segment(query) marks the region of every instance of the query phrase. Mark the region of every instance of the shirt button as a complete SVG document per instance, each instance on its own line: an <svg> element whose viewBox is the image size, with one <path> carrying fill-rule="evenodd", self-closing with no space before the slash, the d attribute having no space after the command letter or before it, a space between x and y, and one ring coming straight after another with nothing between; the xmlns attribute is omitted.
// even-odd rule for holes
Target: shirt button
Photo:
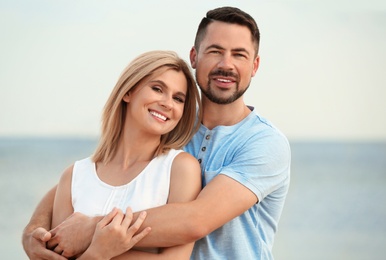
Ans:
<svg viewBox="0 0 386 260"><path fill-rule="evenodd" d="M206 147L202 147L202 149L200 150L205 151L206 149Z"/></svg>
<svg viewBox="0 0 386 260"><path fill-rule="evenodd" d="M202 160L200 159L198 159L198 161L201 165Z"/></svg>
<svg viewBox="0 0 386 260"><path fill-rule="evenodd" d="M211 139L210 138L210 135L208 135L204 138L207 140Z"/></svg>

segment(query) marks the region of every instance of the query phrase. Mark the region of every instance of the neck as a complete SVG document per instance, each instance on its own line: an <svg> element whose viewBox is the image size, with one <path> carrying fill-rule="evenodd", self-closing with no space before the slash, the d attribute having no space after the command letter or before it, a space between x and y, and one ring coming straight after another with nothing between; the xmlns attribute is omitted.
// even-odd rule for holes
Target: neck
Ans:
<svg viewBox="0 0 386 260"><path fill-rule="evenodd" d="M119 145L117 152L112 161L121 164L123 168L129 167L131 165L136 162L140 162L148 161L152 160L157 149L160 143L160 136L154 137L139 136L132 132L128 134L125 132Z"/></svg>
<svg viewBox="0 0 386 260"><path fill-rule="evenodd" d="M240 99L230 104L222 105L216 104L206 99L203 99L203 119L202 123L209 129L213 129L215 127L220 125L225 126L229 126L234 125L238 123L248 116L251 111L245 104L241 97Z"/></svg>

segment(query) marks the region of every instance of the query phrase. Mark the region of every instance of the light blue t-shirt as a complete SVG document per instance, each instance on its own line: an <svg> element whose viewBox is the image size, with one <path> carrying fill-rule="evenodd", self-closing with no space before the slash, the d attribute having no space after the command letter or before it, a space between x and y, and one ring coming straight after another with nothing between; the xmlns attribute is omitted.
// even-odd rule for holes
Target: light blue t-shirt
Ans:
<svg viewBox="0 0 386 260"><path fill-rule="evenodd" d="M290 179L290 148L286 137L270 123L252 111L245 119L233 126L218 126L211 130L202 125L191 141L184 149L195 156L199 161L201 165L204 186L219 174L223 174L242 184L253 192L260 201L242 214L195 243L191 259L197 260L224 259L240 260L249 259L258 260L273 259L272 252L273 241L288 190Z"/></svg>

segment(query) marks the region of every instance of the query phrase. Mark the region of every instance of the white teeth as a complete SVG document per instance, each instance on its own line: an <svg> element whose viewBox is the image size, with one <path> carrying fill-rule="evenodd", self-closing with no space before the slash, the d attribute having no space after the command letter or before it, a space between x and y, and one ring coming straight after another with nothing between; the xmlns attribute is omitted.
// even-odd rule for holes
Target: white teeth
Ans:
<svg viewBox="0 0 386 260"><path fill-rule="evenodd" d="M231 82L231 80L219 79L216 80L223 82L229 82L227 83Z"/></svg>
<svg viewBox="0 0 386 260"><path fill-rule="evenodd" d="M166 121L167 118L164 116L160 114L153 111L150 111L150 115L151 113L152 115L165 121Z"/></svg>

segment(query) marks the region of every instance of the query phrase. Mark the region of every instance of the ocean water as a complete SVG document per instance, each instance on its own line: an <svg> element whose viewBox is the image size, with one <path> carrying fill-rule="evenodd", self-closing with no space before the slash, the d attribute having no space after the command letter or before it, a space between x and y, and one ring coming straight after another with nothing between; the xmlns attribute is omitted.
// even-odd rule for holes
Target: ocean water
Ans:
<svg viewBox="0 0 386 260"><path fill-rule="evenodd" d="M348 259L352 260L361 259L386 259L386 142L378 143L299 142L290 142L292 151L291 184L285 207L282 216L274 247L275 260L324 259L335 260ZM27 259L21 244L21 234L35 207L41 198L59 179L62 171L75 160L89 156L96 148L96 140L92 139L4 139L0 140L0 206L0 245L1 259Z"/></svg>

